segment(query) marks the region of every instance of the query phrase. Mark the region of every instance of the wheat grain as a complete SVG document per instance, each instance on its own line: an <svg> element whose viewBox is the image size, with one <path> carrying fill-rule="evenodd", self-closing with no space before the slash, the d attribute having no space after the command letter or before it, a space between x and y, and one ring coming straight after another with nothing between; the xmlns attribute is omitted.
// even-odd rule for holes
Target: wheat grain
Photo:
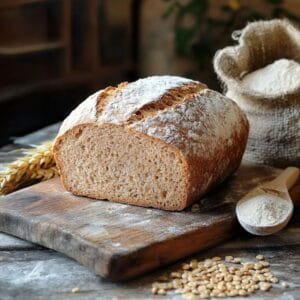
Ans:
<svg viewBox="0 0 300 300"><path fill-rule="evenodd" d="M272 288L273 283L278 283L279 281L269 270L266 277L260 273L260 268L255 268L256 263L251 261L241 263L243 259L230 256L226 256L225 259L217 257L200 261L194 259L187 263L183 263L181 267L175 271L173 271L169 274L165 274L159 278L160 280L152 283L152 294L163 295L172 293L181 294L184 299L204 299L214 297L219 298L240 296L245 297L257 291L267 291ZM289 286L286 282L281 282L282 286L286 288ZM238 266L233 268L231 264L237 264ZM258 259L263 255L257 255Z"/></svg>
<svg viewBox="0 0 300 300"><path fill-rule="evenodd" d="M47 141L33 149L25 150L24 152L25 156L19 158L6 166L5 170L0 172L0 195L4 195L16 190L21 187L28 185L34 182L46 180L54 177L59 175L55 162L53 155L52 149L53 141Z"/></svg>

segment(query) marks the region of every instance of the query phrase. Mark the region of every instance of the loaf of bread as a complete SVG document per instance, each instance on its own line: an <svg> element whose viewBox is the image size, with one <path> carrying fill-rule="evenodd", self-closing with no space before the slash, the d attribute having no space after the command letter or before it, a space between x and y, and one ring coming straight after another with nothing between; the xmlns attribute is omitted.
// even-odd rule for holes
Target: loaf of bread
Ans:
<svg viewBox="0 0 300 300"><path fill-rule="evenodd" d="M234 102L218 93L209 89L202 83L188 79L174 76L153 76L130 83L122 83L116 87L109 87L92 95L77 107L63 122L53 148L54 154L63 184L68 191L78 195L147 207L153 207L168 210L182 210L233 173L238 167L245 149L248 135L248 122L245 115Z"/></svg>

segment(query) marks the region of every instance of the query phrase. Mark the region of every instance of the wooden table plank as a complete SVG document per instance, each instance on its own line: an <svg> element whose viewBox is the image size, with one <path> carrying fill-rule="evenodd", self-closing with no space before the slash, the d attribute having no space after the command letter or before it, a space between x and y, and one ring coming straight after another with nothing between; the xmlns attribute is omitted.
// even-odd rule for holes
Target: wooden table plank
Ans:
<svg viewBox="0 0 300 300"><path fill-rule="evenodd" d="M58 122L58 123L53 124L43 128L39 130L21 137L17 137L13 138L13 140L15 144L27 146L36 145L48 140L54 139L60 127L61 123L62 122Z"/></svg>
<svg viewBox="0 0 300 300"><path fill-rule="evenodd" d="M166 299L179 300L179 297L171 294L167 297L153 297L150 292L151 283L159 276L167 271L175 270L178 264L158 271L138 279L121 284L106 282L84 267L63 255L50 250L30 250L28 251L0 251L0 287L2 300L15 299L111 299ZM268 292L254 294L253 299L273 299L281 295L281 299L296 299L300 293L300 275L298 271L300 246L299 239L300 235L299 222L294 221L287 230L282 231L280 235L285 236L287 240L276 239L272 236L257 238L242 233L240 237L218 247L203 252L194 257L200 259L215 256L231 255L253 260L257 254L263 254L271 264L270 268L275 275L289 283L290 288L283 288L278 284ZM75 287L79 287L81 292L74 294L70 291ZM259 247L255 244L259 239Z"/></svg>
<svg viewBox="0 0 300 300"><path fill-rule="evenodd" d="M32 243L7 234L3 233L0 232L0 251L11 250L21 250L36 249L43 248L40 246Z"/></svg>

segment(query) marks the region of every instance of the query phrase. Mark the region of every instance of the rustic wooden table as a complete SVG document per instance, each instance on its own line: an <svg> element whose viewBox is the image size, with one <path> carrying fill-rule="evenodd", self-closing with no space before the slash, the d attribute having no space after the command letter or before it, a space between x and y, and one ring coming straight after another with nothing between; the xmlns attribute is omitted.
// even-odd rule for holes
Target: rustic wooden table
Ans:
<svg viewBox="0 0 300 300"><path fill-rule="evenodd" d="M59 253L5 234L0 232L0 300L21 299L56 299L149 299L182 299L177 295L169 295L161 297L152 295L150 290L151 284L160 274L175 268L176 265L157 271L129 282L116 284L104 281L87 269L71 259ZM283 300L300 299L300 212L299 207L295 212L293 219L287 228L280 233L267 237L257 237L251 236L242 231L237 233L236 238L215 248L204 251L194 256L199 259L209 257L230 255L253 260L257 254L263 254L271 264L271 270L279 279L288 282L289 288L284 288L277 283L269 292L260 292L247 299L279 299ZM0 148L0 170L3 166L3 163L11 161L18 155L17 149L27 147L53 137L56 133L59 124L51 126L21 138L16 138L12 144ZM79 287L78 293L72 293L72 289Z"/></svg>

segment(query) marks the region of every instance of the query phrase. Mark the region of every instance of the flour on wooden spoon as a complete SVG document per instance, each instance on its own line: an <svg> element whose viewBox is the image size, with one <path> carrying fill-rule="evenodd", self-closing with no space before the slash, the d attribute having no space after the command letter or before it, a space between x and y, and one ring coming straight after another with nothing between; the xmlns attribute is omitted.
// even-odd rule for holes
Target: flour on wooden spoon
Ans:
<svg viewBox="0 0 300 300"><path fill-rule="evenodd" d="M286 200L276 196L267 194L262 195L258 195L245 201L240 204L239 211L240 215L247 224L255 226L269 226L273 225L277 223L286 217L288 210L289 212L290 204Z"/></svg>

